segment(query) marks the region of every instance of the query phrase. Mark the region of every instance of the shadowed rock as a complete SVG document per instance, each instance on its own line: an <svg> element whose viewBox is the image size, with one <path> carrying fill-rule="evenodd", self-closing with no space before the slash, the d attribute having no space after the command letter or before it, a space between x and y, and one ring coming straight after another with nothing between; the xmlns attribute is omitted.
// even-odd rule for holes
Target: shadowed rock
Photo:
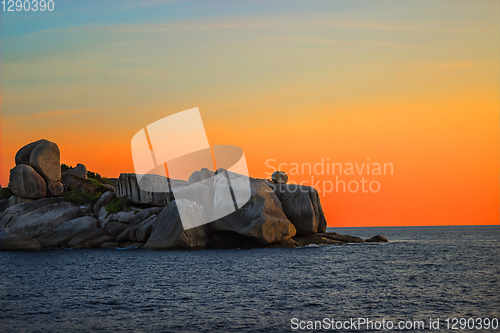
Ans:
<svg viewBox="0 0 500 333"><path fill-rule="evenodd" d="M27 202L31 202L35 201L34 199L30 199L22 198L16 195L12 195L8 200L7 208L9 208L18 204Z"/></svg>
<svg viewBox="0 0 500 333"><path fill-rule="evenodd" d="M111 221L113 222L110 222L105 226L104 231L110 236L115 237L122 233L126 228L127 227L126 224L119 222L115 221Z"/></svg>
<svg viewBox="0 0 500 333"><path fill-rule="evenodd" d="M334 240L339 241L346 243L362 243L365 241L364 240L358 237L346 235L341 235L335 232L331 233L319 233L314 236L318 236Z"/></svg>
<svg viewBox="0 0 500 333"><path fill-rule="evenodd" d="M295 236L296 232L295 228L285 215L280 202L272 190L264 181L256 179L250 178L250 200L239 209L234 212L215 221L209 224L210 230L217 231L232 231L245 236L254 237L259 243L268 244L285 240ZM223 181L222 173L215 177L216 195L214 206L214 211L227 211L229 206L234 205L233 201L228 197L220 196L219 193L224 193L224 189L218 187L226 187L227 183ZM239 190L240 186L246 186L245 178L231 178L231 185L234 191Z"/></svg>
<svg viewBox="0 0 500 333"><path fill-rule="evenodd" d="M40 244L41 248L59 247L63 247L67 245L68 241L72 240L75 237L80 234L86 233L91 230L96 230L98 225L97 219L87 216L68 221L64 223L58 227L48 232L41 235L37 239Z"/></svg>
<svg viewBox="0 0 500 333"><path fill-rule="evenodd" d="M263 247L266 246L258 242L255 238L241 235L235 232L230 231L226 231L218 232L211 231L209 235L209 240L206 246L208 248L218 249L255 248Z"/></svg>
<svg viewBox="0 0 500 333"><path fill-rule="evenodd" d="M0 200L0 212L3 213L9 206L9 202L10 198L8 199L4 199ZM12 197L15 195L11 196ZM0 219L1 221L1 217Z"/></svg>
<svg viewBox="0 0 500 333"><path fill-rule="evenodd" d="M5 212L0 224L4 227L10 228L14 232L21 233L25 233L31 237L35 238L49 231L58 227L67 221L72 220L85 215L89 213L87 208L78 206L67 202L61 201L55 198L48 198L32 202L22 203L9 208Z"/></svg>
<svg viewBox="0 0 500 333"><path fill-rule="evenodd" d="M106 234L102 229L94 228L93 228L79 234L73 238L67 243L67 247L73 247L81 245L83 245L85 242L100 238L101 237L106 236Z"/></svg>
<svg viewBox="0 0 500 333"><path fill-rule="evenodd" d="M59 181L51 181L47 183L47 196L54 196L52 197L60 196L62 195L64 191L64 187L62 183Z"/></svg>
<svg viewBox="0 0 500 333"><path fill-rule="evenodd" d="M297 235L302 236L311 235L317 233L322 233L326 231L327 222L323 212L318 193L314 188L308 186L292 184L275 184L271 182L265 182L271 187L281 203L284 213L297 230Z"/></svg>
<svg viewBox="0 0 500 333"><path fill-rule="evenodd" d="M376 236L375 236L369 239L365 240L365 242L388 242L388 241L384 236L378 235Z"/></svg>
<svg viewBox="0 0 500 333"><path fill-rule="evenodd" d="M134 215L134 213L129 211L125 212L126 211L122 211L115 214L114 215L114 220L122 223L129 224L129 222L133 219Z"/></svg>
<svg viewBox="0 0 500 333"><path fill-rule="evenodd" d="M129 237L132 241L144 243L148 240L152 232L155 225L157 216L156 215L152 215L151 217L144 221L140 224L134 229L130 230L129 235Z"/></svg>
<svg viewBox="0 0 500 333"><path fill-rule="evenodd" d="M332 244L341 245L345 244L345 242L338 240L336 240L318 235L311 235L309 236L302 236L294 237L293 239L302 246L314 244Z"/></svg>
<svg viewBox="0 0 500 333"><path fill-rule="evenodd" d="M133 219L129 223L127 227L121 234L117 236L117 242L133 241L137 241L137 233L139 229L147 228L141 232L141 238L147 237L141 241L145 242L149 237L152 230L152 223L151 226L145 224L146 221L151 222L150 219L152 217L156 218L156 215L160 213L163 208L159 207L154 207L147 209L143 210L134 215Z"/></svg>
<svg viewBox="0 0 500 333"><path fill-rule="evenodd" d="M126 243L121 243L120 246L122 248L141 248L145 245L143 243L137 242L124 242Z"/></svg>
<svg viewBox="0 0 500 333"><path fill-rule="evenodd" d="M153 231L143 248L156 249L170 249L193 248L203 248L207 244L208 238L208 228L206 224L203 224L207 219L202 207L194 202L183 199L172 202L157 216ZM186 222L191 225L201 225L187 230L184 230L180 215L184 218L191 220ZM178 209L181 209L180 214Z"/></svg>
<svg viewBox="0 0 500 333"><path fill-rule="evenodd" d="M0 229L0 250L37 250L41 249L40 244L34 239L25 234L21 233L14 233L7 229Z"/></svg>
<svg viewBox="0 0 500 333"><path fill-rule="evenodd" d="M13 193L20 197L28 199L37 199L46 196L47 192L47 188L46 183L42 177L30 166L25 164L21 164L16 166L10 170L9 187Z"/></svg>
<svg viewBox="0 0 500 333"><path fill-rule="evenodd" d="M93 240L86 241L83 245L84 248L99 248L101 244L112 242L114 242L115 238L110 236L106 235Z"/></svg>

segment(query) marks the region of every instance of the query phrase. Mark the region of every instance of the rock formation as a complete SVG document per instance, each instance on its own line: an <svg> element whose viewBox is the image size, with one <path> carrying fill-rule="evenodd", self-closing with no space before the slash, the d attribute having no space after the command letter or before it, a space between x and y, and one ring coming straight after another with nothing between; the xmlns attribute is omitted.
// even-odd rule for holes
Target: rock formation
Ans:
<svg viewBox="0 0 500 333"><path fill-rule="evenodd" d="M5 210L4 215L0 223L1 227L10 229L12 232L23 233L31 237L35 238L59 226L67 221L86 215L92 211L87 207L83 207L67 202L49 198L45 198L37 201L24 203L16 205Z"/></svg>
<svg viewBox="0 0 500 333"><path fill-rule="evenodd" d="M342 245L348 243L361 243L388 242L385 238L379 235L366 240L356 237L326 231L327 224L317 191L311 187L291 184L287 184L288 176L282 171L275 172L270 180L254 179L220 169L215 172L205 169L193 173L187 181L170 179L162 176L150 175L121 174L116 182L117 188L96 180L103 177L89 172L82 163L64 172L62 176L65 187L60 181L59 149L56 144L46 140L39 140L25 146L18 151L15 158L16 166L11 170L9 187L13 194L9 199L0 200L0 250L31 250L62 247L91 248L143 247L149 249L247 248L270 247L299 247L315 244ZM70 192L70 196L59 197L66 189ZM78 195L85 195L86 201L80 201ZM139 187L138 178L143 186Z"/></svg>
<svg viewBox="0 0 500 333"><path fill-rule="evenodd" d="M165 206L165 193L169 188L175 184L185 183L185 181L174 180L162 176L149 174L145 175L141 178L141 184L146 188L150 188L157 191L148 190L144 190L139 187L136 174L132 173L122 173L118 179L117 190L117 196L122 197L127 196L129 201L136 204L143 204L157 206Z"/></svg>
<svg viewBox="0 0 500 333"><path fill-rule="evenodd" d="M69 241L78 236L98 229L97 219L93 218L89 216L86 216L70 220L62 224L58 227L47 232L36 238L37 239L41 247L45 248L58 247L62 247L66 246Z"/></svg>
<svg viewBox="0 0 500 333"><path fill-rule="evenodd" d="M37 199L46 196L59 196L63 194L64 188L60 181L61 177L60 160L60 152L58 146L54 143L43 139L31 143L21 148L16 154L15 158L16 166L10 171L9 186L13 193L22 198L29 199Z"/></svg>

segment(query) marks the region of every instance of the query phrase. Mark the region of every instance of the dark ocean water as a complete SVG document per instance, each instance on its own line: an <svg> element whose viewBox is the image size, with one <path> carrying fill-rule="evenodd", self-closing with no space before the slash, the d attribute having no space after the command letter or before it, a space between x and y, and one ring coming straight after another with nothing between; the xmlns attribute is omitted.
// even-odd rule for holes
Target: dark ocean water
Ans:
<svg viewBox="0 0 500 333"><path fill-rule="evenodd" d="M0 252L0 332L113 332L291 332L292 318L303 321L330 318L336 320L364 317L372 321L390 320L396 325L401 320L424 320L428 332L429 318L440 318L441 332L446 330L445 318L500 318L500 225L466 227L335 228L330 230L366 238L379 234L386 236L391 242L387 244L367 244L294 249L212 250L190 251L155 251L131 249L119 250L47 250L35 252ZM357 327L333 331L366 331L366 327ZM476 327L468 332L481 331Z"/></svg>

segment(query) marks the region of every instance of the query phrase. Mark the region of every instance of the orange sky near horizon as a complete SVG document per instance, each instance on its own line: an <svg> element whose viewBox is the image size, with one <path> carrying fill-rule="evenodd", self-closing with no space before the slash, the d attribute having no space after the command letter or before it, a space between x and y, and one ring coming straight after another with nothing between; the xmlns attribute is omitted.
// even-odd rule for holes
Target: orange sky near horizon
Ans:
<svg viewBox="0 0 500 333"><path fill-rule="evenodd" d="M229 15L223 18L187 18L174 22L122 22L104 25L67 26L2 37L1 143L0 184L6 186L17 150L27 143L43 138L56 142L61 150L61 162L71 165L82 162L90 170L108 177L118 177L121 172L133 172L130 141L137 131L160 118L199 106L210 144L227 144L239 146L244 150L251 177L264 178L281 163L292 182L314 185L318 192L330 227L374 226L500 224L500 18L490 12L500 9L499 3L485 2L478 6L465 1L456 7L446 1L430 9L405 8L411 3L390 5L373 12L360 8L315 10L305 14L290 13ZM393 164L393 174L320 175L307 171L294 174L292 163L314 165L324 160L330 163L368 163ZM324 191L337 181L377 181L381 189L375 193ZM9 24L1 26L4 33Z"/></svg>

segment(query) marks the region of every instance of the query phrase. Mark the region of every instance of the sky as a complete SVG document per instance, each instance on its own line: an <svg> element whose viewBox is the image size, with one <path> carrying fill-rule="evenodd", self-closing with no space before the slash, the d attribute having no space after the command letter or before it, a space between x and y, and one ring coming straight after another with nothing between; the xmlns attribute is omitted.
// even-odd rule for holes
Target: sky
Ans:
<svg viewBox="0 0 500 333"><path fill-rule="evenodd" d="M178 112L198 106L211 145L235 145L243 148L251 177L266 178L277 168L289 173L289 181L316 187L330 227L363 226L445 225L499 224L500 200L500 1L244 1L240 2L140 1L56 1L53 12L0 12L0 71L1 101L0 184L6 187L16 151L26 144L42 138L57 142L61 152L61 162L69 165L84 164L90 170L108 177L118 177L121 172L134 172L130 145L133 135L152 122Z"/></svg>

